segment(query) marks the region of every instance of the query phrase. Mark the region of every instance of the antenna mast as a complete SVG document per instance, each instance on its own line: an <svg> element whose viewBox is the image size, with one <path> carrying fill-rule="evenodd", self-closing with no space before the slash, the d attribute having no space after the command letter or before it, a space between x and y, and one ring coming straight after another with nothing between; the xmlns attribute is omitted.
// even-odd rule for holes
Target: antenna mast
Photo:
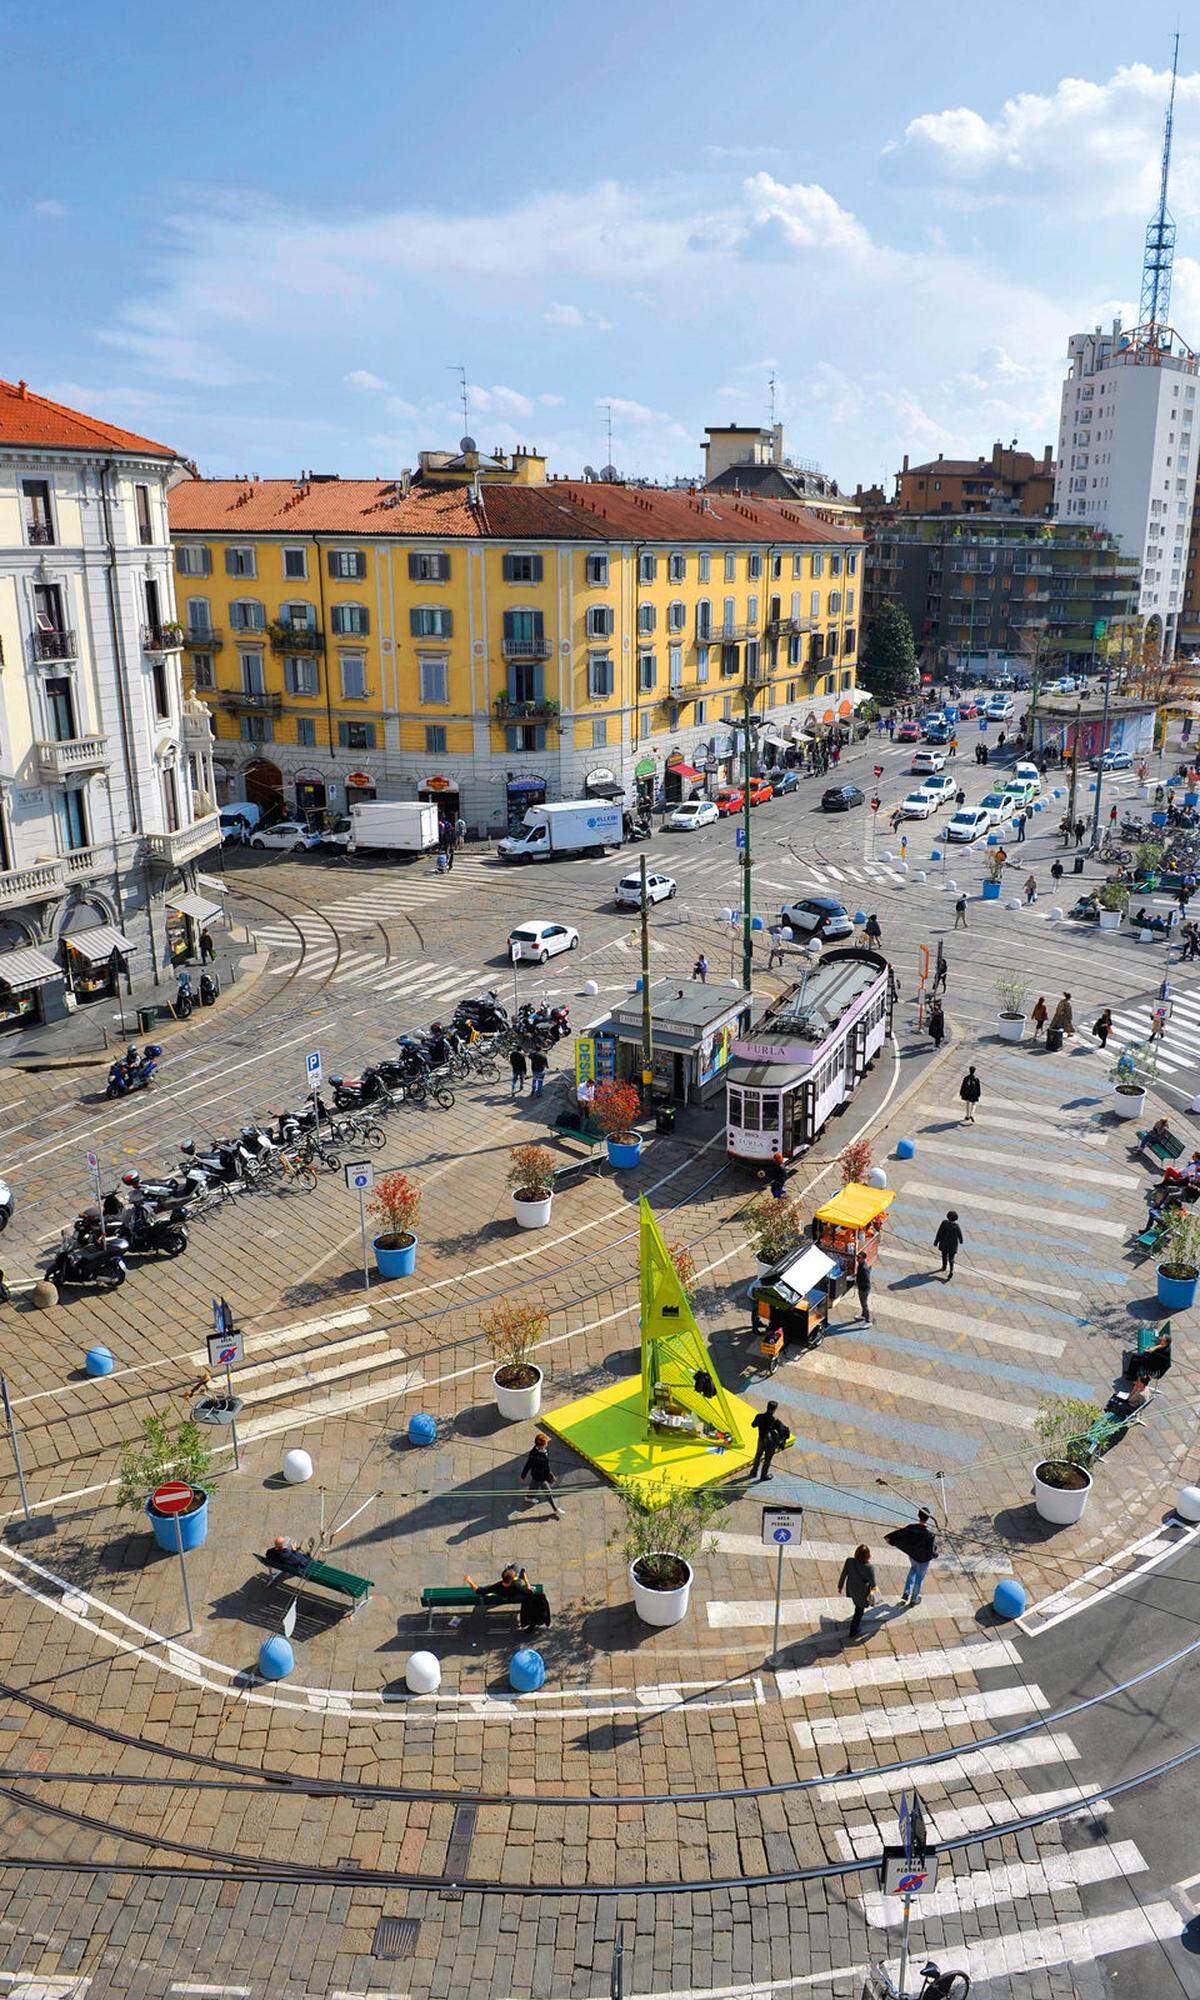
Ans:
<svg viewBox="0 0 1200 2000"><path fill-rule="evenodd" d="M1165 325L1169 317L1175 232L1175 224L1167 206L1167 200L1180 34L1175 32L1170 87L1164 126L1159 200L1157 210L1146 230L1140 306L1140 325L1152 329Z"/></svg>
<svg viewBox="0 0 1200 2000"><path fill-rule="evenodd" d="M459 376L459 394L463 420L463 430L464 434L469 431L468 391L465 366L461 364L449 364L449 370Z"/></svg>
<svg viewBox="0 0 1200 2000"><path fill-rule="evenodd" d="M770 419L771 428L774 430L776 406L776 378L772 371L768 381L769 395Z"/></svg>

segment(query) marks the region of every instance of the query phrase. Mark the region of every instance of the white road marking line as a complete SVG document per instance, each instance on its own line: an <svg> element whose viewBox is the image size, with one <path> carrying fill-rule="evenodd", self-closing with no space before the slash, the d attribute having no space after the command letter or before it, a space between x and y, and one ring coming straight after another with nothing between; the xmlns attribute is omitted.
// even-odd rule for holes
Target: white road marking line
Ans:
<svg viewBox="0 0 1200 2000"><path fill-rule="evenodd" d="M774 1616L774 1599L756 1600L710 1600L706 1607L709 1625L716 1628L771 1626ZM788 1624L802 1623L815 1625L824 1618L844 1623L850 1617L850 1606L845 1598L834 1595L808 1598L782 1598L780 1609L781 1621ZM915 1618L974 1616L977 1610L975 1601L964 1594L930 1592L904 1614L906 1624ZM876 1630L886 1606L879 1606L868 1616Z"/></svg>
<svg viewBox="0 0 1200 2000"><path fill-rule="evenodd" d="M982 1283L994 1282L998 1286L1066 1300L1081 1300L1083 1296L1081 1289L1039 1279L1018 1278L1009 1272L971 1264L971 1277ZM931 1257L936 1262L936 1253L912 1251L889 1239L886 1245L886 1254L889 1260L930 1269Z"/></svg>
<svg viewBox="0 0 1200 2000"><path fill-rule="evenodd" d="M980 1161L1012 1168L1018 1180L1027 1176L1046 1177L1061 1183L1065 1172L1071 1181L1124 1189L1136 1189L1140 1184L1138 1176L1072 1164L1065 1170L1061 1162L1040 1163L1032 1149L1022 1154L978 1146L972 1142L968 1155L962 1139L949 1140L922 1136L922 1153L954 1158L959 1161Z"/></svg>
<svg viewBox="0 0 1200 2000"><path fill-rule="evenodd" d="M1007 1795L956 1810L948 1806L925 1817L929 1841L937 1843L980 1832L1018 1817L1033 1817L1043 1812L1066 1812L1067 1820L1085 1822L1110 1816L1114 1807L1104 1798L1087 1807L1079 1806L1080 1787L1072 1786L1044 1792ZM843 1859L865 1859L878 1855L885 1841L893 1838L892 1830L868 1819L835 1830L835 1840Z"/></svg>
<svg viewBox="0 0 1200 2000"><path fill-rule="evenodd" d="M1049 1122L1040 1118L1033 1120L1029 1113L1020 1118L1009 1118L991 1111L976 1108L975 1125L998 1128L1018 1134L1028 1143L1032 1124L1042 1125ZM1061 1134L1062 1143L1069 1146L1082 1145L1094 1148L1106 1149L1108 1142L1107 1135L1073 1129L1064 1124L1057 1129L1056 1138ZM927 1107L927 1116L956 1120L961 1124L963 1107L959 1102L954 1104L937 1104ZM920 1143L923 1147L929 1140L921 1133ZM997 1100L989 1094L989 1102L994 1103L1012 1100Z"/></svg>
<svg viewBox="0 0 1200 2000"><path fill-rule="evenodd" d="M1146 1871L1146 1863L1134 1842L1125 1841L1112 1845L1106 1842L1092 1849L1049 1854L1041 1861L1000 1863L959 1876L942 1876L935 1890L912 1901L912 1918L916 1924L984 1909L1072 1887L1082 1887ZM903 1899L873 1894L859 1898L866 1922L874 1928L896 1928L903 1922Z"/></svg>
<svg viewBox="0 0 1200 2000"><path fill-rule="evenodd" d="M1086 1212L1082 1213L1002 1199L994 1196L989 1192L983 1204L989 1216L1001 1215L1044 1224L1049 1223L1061 1225L1064 1240L1069 1240L1072 1230L1121 1240L1128 1235L1127 1225L1109 1222ZM950 1207L962 1202L960 1191L935 1182L912 1180L905 1184L905 1192L924 1198L947 1202Z"/></svg>
<svg viewBox="0 0 1200 2000"><path fill-rule="evenodd" d="M757 1556L765 1563L771 1559L773 1552L763 1546L761 1534L718 1529L713 1536L716 1553ZM840 1567L846 1552L845 1543L808 1538L788 1551L788 1564L809 1560L833 1563ZM1012 1563L1006 1558L967 1557L955 1562L952 1569L955 1575L995 1577L1012 1574ZM872 1555L876 1568L907 1570L910 1560L900 1552L883 1545Z"/></svg>
<svg viewBox="0 0 1200 2000"><path fill-rule="evenodd" d="M1022 1663L1018 1649L1008 1640L968 1643L952 1649L938 1648L923 1652L885 1656L864 1656L843 1665L820 1665L799 1669L781 1669L775 1675L778 1692L786 1698L808 1698L821 1694L831 1696L866 1686L906 1685L911 1681L962 1677L1002 1668L1021 1669Z"/></svg>
<svg viewBox="0 0 1200 2000"><path fill-rule="evenodd" d="M910 1298L902 1298L879 1286L874 1286L871 1295L872 1317L896 1318L908 1323L958 1334L968 1339L1054 1359L1064 1352L1065 1342L1058 1337L1032 1332L1025 1328L1005 1325L928 1306Z"/></svg>
<svg viewBox="0 0 1200 2000"><path fill-rule="evenodd" d="M944 1700L871 1710L846 1715L792 1723L792 1731L801 1750L830 1745L885 1740L975 1724L986 1724L1050 1707L1049 1697L1037 1686L1013 1686Z"/></svg>
<svg viewBox="0 0 1200 2000"><path fill-rule="evenodd" d="M931 1381L927 1374L907 1375L898 1369L862 1362L847 1353L843 1343L835 1357L822 1350L802 1356L802 1364L784 1363L785 1372L797 1366L801 1373L844 1382L959 1413L976 1417L1014 1429L1028 1430L1036 1413L1034 1407L960 1388L957 1382ZM864 1428L870 1428L870 1413L864 1409Z"/></svg>
<svg viewBox="0 0 1200 2000"><path fill-rule="evenodd" d="M934 1764L920 1765L908 1780L903 1773L870 1775L859 1778L834 1780L817 1788L819 1799L844 1801L848 1798L897 1797L906 1784L916 1783L923 1797L931 1790L945 1790L962 1781L994 1777L1003 1772L1027 1770L1044 1763L1077 1761L1080 1753L1072 1738L1062 1733L1039 1733L1013 1742L994 1744L980 1751L967 1751Z"/></svg>

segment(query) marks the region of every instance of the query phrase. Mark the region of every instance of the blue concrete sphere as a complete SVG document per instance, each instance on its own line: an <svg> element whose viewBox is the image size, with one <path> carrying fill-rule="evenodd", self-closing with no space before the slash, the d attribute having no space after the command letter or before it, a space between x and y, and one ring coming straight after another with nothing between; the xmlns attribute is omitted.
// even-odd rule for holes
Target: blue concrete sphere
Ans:
<svg viewBox="0 0 1200 2000"><path fill-rule="evenodd" d="M1006 1618L1018 1618L1024 1611L1027 1604L1027 1594L1023 1585L1016 1578L1003 1578L996 1584L993 1596L993 1610L1000 1616Z"/></svg>
<svg viewBox="0 0 1200 2000"><path fill-rule="evenodd" d="M762 917L756 915L751 917L751 927L752 931L762 931L764 928L764 921Z"/></svg>
<svg viewBox="0 0 1200 2000"><path fill-rule="evenodd" d="M866 923L867 917L867 912L860 910L856 910L854 914L854 921L856 925L860 926Z"/></svg>
<svg viewBox="0 0 1200 2000"><path fill-rule="evenodd" d="M937 861L942 859L942 851L936 848L932 848L930 857L931 861Z"/></svg>
<svg viewBox="0 0 1200 2000"><path fill-rule="evenodd" d="M276 1634L261 1642L258 1655L258 1670L263 1679L274 1681L281 1680L291 1673L295 1664L293 1648L284 1636Z"/></svg>
<svg viewBox="0 0 1200 2000"><path fill-rule="evenodd" d="M518 1693L532 1692L543 1687L546 1675L545 1663L539 1652L531 1648L521 1648L512 1657L509 1670L510 1686Z"/></svg>
<svg viewBox="0 0 1200 2000"><path fill-rule="evenodd" d="M906 1160L915 1157L916 1148L914 1139L903 1137L897 1141L895 1152L897 1158Z"/></svg>
<svg viewBox="0 0 1200 2000"><path fill-rule="evenodd" d="M407 1428L408 1443L415 1446L427 1446L435 1441L437 1434L436 1420L430 1413L418 1412L410 1418Z"/></svg>
<svg viewBox="0 0 1200 2000"><path fill-rule="evenodd" d="M114 1367L114 1359L110 1350L105 1346L97 1345L88 1350L85 1359L85 1370L88 1376L93 1377L105 1376L111 1373Z"/></svg>

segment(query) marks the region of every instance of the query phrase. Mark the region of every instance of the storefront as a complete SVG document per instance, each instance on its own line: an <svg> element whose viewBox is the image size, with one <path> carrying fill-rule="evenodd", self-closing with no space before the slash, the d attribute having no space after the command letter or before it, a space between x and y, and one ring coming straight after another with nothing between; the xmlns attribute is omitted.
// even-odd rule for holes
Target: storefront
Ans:
<svg viewBox="0 0 1200 2000"><path fill-rule="evenodd" d="M661 979L652 983L650 994L653 1095L682 1104L702 1104L719 1094L735 1040L749 1031L753 1004L751 997L739 988L691 980ZM615 1072L623 1079L640 1082L642 1066L642 995L633 993L586 1036L601 1050L609 1040L615 1045Z"/></svg>
<svg viewBox="0 0 1200 2000"><path fill-rule="evenodd" d="M223 922L223 911L219 905L192 891L181 891L168 896L166 903L166 931L171 965L201 958L200 938L206 930L211 931L213 924Z"/></svg>
<svg viewBox="0 0 1200 2000"><path fill-rule="evenodd" d="M587 796L612 800L624 800L625 788L616 778L613 772L606 768L597 768L586 775L584 782L584 791Z"/></svg>
<svg viewBox="0 0 1200 2000"><path fill-rule="evenodd" d="M0 1031L60 1020L68 1013L65 976L61 968L41 949L30 945L0 953Z"/></svg>
<svg viewBox="0 0 1200 2000"><path fill-rule="evenodd" d="M545 804L547 795L547 782L544 777L535 775L517 776L509 774L506 783L506 821L508 834L515 834L521 830L526 812L530 807Z"/></svg>
<svg viewBox="0 0 1200 2000"><path fill-rule="evenodd" d="M336 802L330 795L331 789L336 792L336 787L330 787L319 772L300 770L294 778L296 818L305 819L312 815L322 815Z"/></svg>
<svg viewBox="0 0 1200 2000"><path fill-rule="evenodd" d="M634 767L634 776L636 791L636 804L640 815L645 815L654 804L656 784L656 765L653 755L647 755L639 760Z"/></svg>
<svg viewBox="0 0 1200 2000"><path fill-rule="evenodd" d="M664 793L667 804L675 805L694 796L698 788L704 785L704 773L678 755L667 760L664 776Z"/></svg>
<svg viewBox="0 0 1200 2000"><path fill-rule="evenodd" d="M434 775L420 782L418 786L418 800L436 804L440 825L455 824L460 816L461 810L459 789L444 775Z"/></svg>
<svg viewBox="0 0 1200 2000"><path fill-rule="evenodd" d="M128 971L128 960L139 948L115 926L103 923L63 935L66 968L71 990L80 1005L116 995L118 978Z"/></svg>
<svg viewBox="0 0 1200 2000"><path fill-rule="evenodd" d="M348 809L353 803L374 800L377 795L376 784L371 774L365 770L356 770L348 775L346 781L346 804Z"/></svg>

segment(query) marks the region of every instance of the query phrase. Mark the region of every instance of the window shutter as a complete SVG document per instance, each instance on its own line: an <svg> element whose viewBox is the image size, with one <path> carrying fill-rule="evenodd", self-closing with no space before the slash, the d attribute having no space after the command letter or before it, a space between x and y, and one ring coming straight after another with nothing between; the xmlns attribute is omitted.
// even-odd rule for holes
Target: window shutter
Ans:
<svg viewBox="0 0 1200 2000"><path fill-rule="evenodd" d="M420 558L418 552L410 551L407 558L408 576L411 581L420 580Z"/></svg>
<svg viewBox="0 0 1200 2000"><path fill-rule="evenodd" d="M515 580L516 564L514 556L507 552L503 556L503 580L510 583Z"/></svg>
<svg viewBox="0 0 1200 2000"><path fill-rule="evenodd" d="M543 557L539 554L534 554L531 558L532 581L541 582L543 578Z"/></svg>

